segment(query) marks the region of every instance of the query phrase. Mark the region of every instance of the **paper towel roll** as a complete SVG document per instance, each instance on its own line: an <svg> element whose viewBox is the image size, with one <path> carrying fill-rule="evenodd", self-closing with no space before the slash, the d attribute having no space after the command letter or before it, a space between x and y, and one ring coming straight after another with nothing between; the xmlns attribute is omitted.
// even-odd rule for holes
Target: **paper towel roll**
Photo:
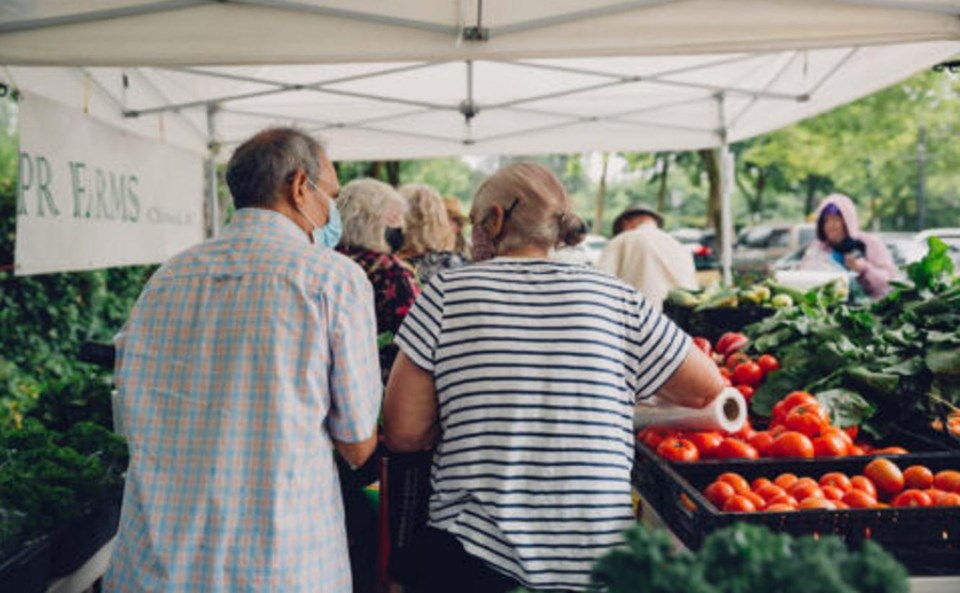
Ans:
<svg viewBox="0 0 960 593"><path fill-rule="evenodd" d="M738 432L747 420L747 404L741 393L735 388L727 387L709 405L699 409L680 406L662 401L652 405L642 403L635 406L634 426L637 430L650 426L661 426L687 430Z"/></svg>

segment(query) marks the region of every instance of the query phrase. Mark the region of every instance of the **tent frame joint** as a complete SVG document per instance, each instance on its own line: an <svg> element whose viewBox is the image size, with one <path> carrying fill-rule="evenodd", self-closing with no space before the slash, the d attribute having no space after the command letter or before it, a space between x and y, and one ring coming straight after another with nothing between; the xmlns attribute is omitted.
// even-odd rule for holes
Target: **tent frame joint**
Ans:
<svg viewBox="0 0 960 593"><path fill-rule="evenodd" d="M486 42L490 40L490 30L488 27L474 26L469 26L463 28L462 35L463 41L476 42Z"/></svg>

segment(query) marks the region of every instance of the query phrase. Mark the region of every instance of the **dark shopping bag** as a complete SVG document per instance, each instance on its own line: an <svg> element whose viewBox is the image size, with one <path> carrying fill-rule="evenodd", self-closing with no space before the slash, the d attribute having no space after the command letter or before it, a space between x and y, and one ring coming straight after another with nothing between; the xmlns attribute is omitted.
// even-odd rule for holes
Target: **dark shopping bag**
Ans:
<svg viewBox="0 0 960 593"><path fill-rule="evenodd" d="M411 453L389 453L384 457L386 481L381 484L381 495L386 501L387 519L389 527L389 545L387 568L390 579L402 584L416 582L421 562L416 545L417 537L426 525L428 517L428 504L430 493L430 473L433 454L431 450Z"/></svg>

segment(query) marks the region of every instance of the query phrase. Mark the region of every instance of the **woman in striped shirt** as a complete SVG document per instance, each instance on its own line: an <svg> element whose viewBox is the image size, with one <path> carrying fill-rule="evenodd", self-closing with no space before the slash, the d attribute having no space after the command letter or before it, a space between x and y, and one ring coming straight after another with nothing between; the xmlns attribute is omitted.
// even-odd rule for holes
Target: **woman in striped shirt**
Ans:
<svg viewBox="0 0 960 593"><path fill-rule="evenodd" d="M646 303L640 293L606 273L547 259L550 248L578 243L585 230L559 180L546 167L522 162L500 170L478 189L471 212L474 265L438 273L423 290L396 338L400 351L388 384L384 414L387 443L394 452L434 449L428 524L417 545L424 563L408 586L412 592L508 591L519 585L540 590L586 590L592 565L600 555L623 542L622 531L632 524L630 474L634 452L633 416L635 402L656 395L680 405L703 407L724 388L714 363L690 344L690 338Z"/></svg>

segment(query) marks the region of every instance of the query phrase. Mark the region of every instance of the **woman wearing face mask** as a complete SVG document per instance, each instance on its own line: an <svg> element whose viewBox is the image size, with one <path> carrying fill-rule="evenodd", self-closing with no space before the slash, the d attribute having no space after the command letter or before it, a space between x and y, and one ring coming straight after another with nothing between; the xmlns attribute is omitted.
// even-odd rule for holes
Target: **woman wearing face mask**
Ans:
<svg viewBox="0 0 960 593"><path fill-rule="evenodd" d="M725 387L716 365L673 323L651 307L635 289L601 271L548 259L550 249L582 241L584 228L559 180L545 166L520 162L500 170L478 188L471 211L474 264L438 273L426 286L396 337L401 350L388 383L384 407L384 432L389 450L407 452L433 449L428 526L409 548L413 559L399 576L408 591L419 593L449 591L494 593L519 587L565 591L587 589L590 570L597 557L624 543L622 531L633 524L630 475L634 451L634 403L656 394L677 404L698 407L708 404Z"/></svg>
<svg viewBox="0 0 960 593"><path fill-rule="evenodd" d="M812 269L821 267L820 262L827 259L855 274L857 282L867 296L877 300L890 291L889 281L896 278L898 272L891 255L882 240L860 230L856 208L851 199L843 194L833 194L823 199L817 212L817 239L808 247L800 264L800 269Z"/></svg>
<svg viewBox="0 0 960 593"><path fill-rule="evenodd" d="M407 260L415 269L422 284L427 283L433 275L442 270L464 266L467 261L455 250L456 236L449 220L446 207L441 196L431 187L420 184L406 184L399 189L402 196L407 199L410 207L405 216L404 229L404 244L398 255Z"/></svg>
<svg viewBox="0 0 960 593"><path fill-rule="evenodd" d="M380 350L380 357L382 377L385 383L397 352L397 346L393 344L389 334L395 334L420 292L412 267L392 253L390 241L396 242L397 233L401 228L407 204L403 197L389 185L373 179L358 179L350 182L341 188L337 201L341 214L343 231L338 251L354 260L365 270L374 290L377 325L377 332L385 343Z"/></svg>

